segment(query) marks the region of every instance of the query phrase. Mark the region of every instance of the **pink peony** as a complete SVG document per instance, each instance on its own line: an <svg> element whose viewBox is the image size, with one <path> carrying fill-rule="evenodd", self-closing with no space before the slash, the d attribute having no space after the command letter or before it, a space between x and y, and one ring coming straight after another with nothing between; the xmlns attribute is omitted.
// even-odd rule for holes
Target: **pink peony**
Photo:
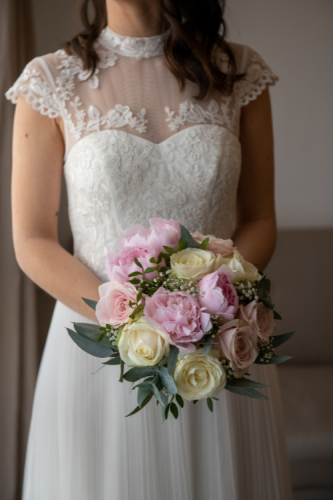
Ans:
<svg viewBox="0 0 333 500"><path fill-rule="evenodd" d="M135 256L145 269L154 265L149 261L152 257L156 258L157 256L156 251L150 247L125 247L118 255L108 251L107 255L106 270L110 281L116 281L123 282L132 279L127 276L136 271L142 272L141 268L135 264L134 260ZM154 279L158 275L156 271L144 275L148 279Z"/></svg>
<svg viewBox="0 0 333 500"><path fill-rule="evenodd" d="M233 245L233 241L230 239L224 240L216 237L212 235L203 235L197 231L195 233L191 233L194 239L199 245L209 236L209 241L208 245L206 249L212 251L216 255L220 254L221 255L225 255L231 253L236 249Z"/></svg>
<svg viewBox="0 0 333 500"><path fill-rule="evenodd" d="M232 367L236 371L245 369L254 362L258 355L257 346L258 337L252 327L246 322L236 319L224 325L221 330L216 336L214 340L217 344L213 347L219 350L222 357L225 357L231 361Z"/></svg>
<svg viewBox="0 0 333 500"><path fill-rule="evenodd" d="M130 314L133 312L133 308L129 306L129 301L136 302L137 291L133 284L127 282L121 283L114 281L113 281L102 284L99 288L100 299L97 304L96 309L96 315L99 322L102 326L109 324L116 328L128 322Z"/></svg>
<svg viewBox="0 0 333 500"><path fill-rule="evenodd" d="M177 249L181 233L179 222L175 220L168 220L160 218L150 219L150 228L147 229L139 225L133 226L124 232L124 236L118 241L118 248L120 252L126 247L131 246L138 247L151 247L156 251L157 255L162 252L165 252L163 246L169 246L175 250Z"/></svg>
<svg viewBox="0 0 333 500"><path fill-rule="evenodd" d="M205 333L211 329L210 315L202 311L197 300L186 292L167 292L163 287L158 289L152 297L147 298L144 313L147 323L154 328L161 328L166 334L170 343L177 346L182 354L195 351L195 345L191 342L197 342L203 337Z"/></svg>
<svg viewBox="0 0 333 500"><path fill-rule="evenodd" d="M268 308L261 302L252 301L245 306L241 305L237 314L237 318L248 322L256 332L259 337L263 340L267 340L272 333L274 329L274 315L272 310Z"/></svg>
<svg viewBox="0 0 333 500"><path fill-rule="evenodd" d="M227 266L223 265L217 271L207 275L198 283L202 294L199 298L198 301L201 307L205 308L205 311L214 316L222 316L225 321L230 321L235 317L238 308L239 300L236 290L229 280L229 277L232 272Z"/></svg>

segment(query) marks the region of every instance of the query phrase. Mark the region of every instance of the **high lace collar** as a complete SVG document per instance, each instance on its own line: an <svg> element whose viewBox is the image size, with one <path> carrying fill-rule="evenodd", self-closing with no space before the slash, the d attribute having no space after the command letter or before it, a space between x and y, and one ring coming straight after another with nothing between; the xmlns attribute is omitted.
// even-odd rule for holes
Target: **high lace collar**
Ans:
<svg viewBox="0 0 333 500"><path fill-rule="evenodd" d="M167 34L167 33L149 37L133 37L120 35L114 32L109 27L105 27L102 31L98 39L98 43L107 49L124 56L137 58L138 59L147 58L162 55L163 51L163 47Z"/></svg>

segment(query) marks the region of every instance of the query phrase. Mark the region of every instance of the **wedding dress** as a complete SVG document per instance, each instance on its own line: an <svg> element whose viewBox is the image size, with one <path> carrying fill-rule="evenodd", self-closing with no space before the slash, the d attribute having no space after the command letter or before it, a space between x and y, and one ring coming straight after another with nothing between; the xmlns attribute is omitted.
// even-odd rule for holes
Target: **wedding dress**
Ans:
<svg viewBox="0 0 333 500"><path fill-rule="evenodd" d="M80 59L60 51L32 60L6 96L15 103L20 93L39 112L52 118L63 117L66 134L66 151L64 165L69 201L69 212L75 247L75 256L102 280L106 281L105 256L108 249L115 250L115 241L128 226L135 224L147 225L151 217L176 218L190 230L225 238L231 237L234 225L236 195L241 166L241 147L239 139L240 110L277 79L258 54L246 46L231 44L236 60L238 72L246 75L235 86L232 96L222 96L213 91L203 100L194 99L197 88L189 82L181 93L177 81L167 68L162 55L164 35L147 38L120 36L105 27L96 44L100 59L94 76L90 78ZM26 460L23 500L290 500L291 496L278 381L275 367L250 367L253 379L272 386L265 391L270 401L255 400L222 391L212 414L204 401L195 405L186 402L178 420L161 421L160 408L151 403L135 416L124 418L136 407L136 392L131 392L129 383L119 384L117 367L106 367L97 372L102 361L81 351L69 337L65 328L76 322L88 321L57 301L37 381ZM221 64L227 72L227 60L222 56Z"/></svg>

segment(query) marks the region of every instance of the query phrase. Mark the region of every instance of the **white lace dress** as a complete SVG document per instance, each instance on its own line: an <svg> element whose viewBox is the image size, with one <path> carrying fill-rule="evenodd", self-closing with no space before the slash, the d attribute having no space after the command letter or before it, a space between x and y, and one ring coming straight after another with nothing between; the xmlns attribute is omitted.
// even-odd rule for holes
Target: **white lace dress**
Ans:
<svg viewBox="0 0 333 500"><path fill-rule="evenodd" d="M97 42L100 59L95 75L91 78L79 59L61 51L33 60L6 96L15 103L20 93L37 110L51 118L61 116L65 124L66 140L65 172L69 199L69 212L75 245L75 257L105 281L105 256L108 249L115 249L115 242L125 228L137 222L146 226L150 217L177 218L190 230L227 238L233 234L236 194L241 166L241 146L238 138L241 108L257 97L268 84L273 84L277 79L257 53L245 46L232 44L239 72L246 76L235 85L233 96L225 97L213 92L202 101L195 100L196 88L189 83L183 93L167 68L162 55L164 36L137 38L118 36L106 27ZM270 401L253 400L223 391L212 415L205 404L186 404L177 421L170 418L162 425L159 407L152 404L133 417L124 418L136 405L136 392L131 393L129 383L118 384L119 373L116 367L105 368L97 373L101 360L87 355L72 342L65 329L74 321L87 321L58 301L55 309L38 377L26 459L23 500L290 500L291 496L276 367L252 367L251 372L254 379L272 386L267 391Z"/></svg>

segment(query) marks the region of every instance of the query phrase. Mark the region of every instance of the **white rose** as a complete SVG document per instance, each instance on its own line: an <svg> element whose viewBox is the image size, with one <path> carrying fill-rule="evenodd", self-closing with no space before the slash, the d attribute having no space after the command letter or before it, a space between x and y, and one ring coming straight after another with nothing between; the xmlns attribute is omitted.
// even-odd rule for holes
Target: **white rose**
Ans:
<svg viewBox="0 0 333 500"><path fill-rule="evenodd" d="M228 266L233 272L230 278L232 283L243 280L249 280L250 282L259 281L261 280L261 276L258 271L256 267L252 264L246 261L239 252L235 250L232 255L222 256L218 256L218 261L220 265L224 264Z"/></svg>
<svg viewBox="0 0 333 500"><path fill-rule="evenodd" d="M205 250L192 248L188 248L179 252L172 254L170 260L172 272L180 279L194 279L198 280L215 270L216 258L215 254L213 252Z"/></svg>
<svg viewBox="0 0 333 500"><path fill-rule="evenodd" d="M130 367L139 366L152 366L156 365L160 366L166 363L170 350L170 346L163 330L151 328L143 318L140 319L124 327L118 343L118 346L121 359Z"/></svg>
<svg viewBox="0 0 333 500"><path fill-rule="evenodd" d="M226 375L223 367L219 360L219 352L212 348L206 357L203 347L194 352L187 355L177 363L174 373L174 378L177 388L178 393L184 398L190 401L216 396L226 386Z"/></svg>

